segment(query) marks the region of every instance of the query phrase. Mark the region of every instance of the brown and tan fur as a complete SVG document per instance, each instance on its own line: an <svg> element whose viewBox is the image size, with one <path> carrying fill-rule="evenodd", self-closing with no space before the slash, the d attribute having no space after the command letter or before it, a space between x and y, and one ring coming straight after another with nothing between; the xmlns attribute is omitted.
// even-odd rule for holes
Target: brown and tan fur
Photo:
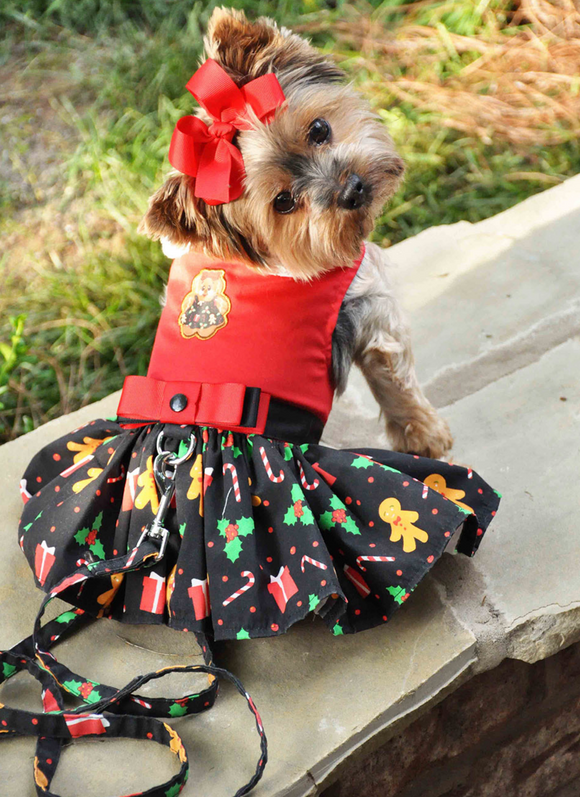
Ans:
<svg viewBox="0 0 580 797"><path fill-rule="evenodd" d="M233 141L242 152L246 173L243 195L233 202L212 207L192 194L192 178L175 172L152 198L141 228L145 233L174 247L195 248L221 259L233 257L252 267L308 281L328 269L352 264L373 227L375 219L400 182L404 167L384 126L363 99L344 80L343 73L302 38L264 18L250 23L241 11L215 9L205 39L206 55L216 60L239 86L270 71L276 74L287 99L267 126L251 116L252 128L238 133ZM338 394L343 390L351 362L360 366L387 420L387 430L395 449L436 457L444 456L453 444L449 429L423 395L416 379L408 331L390 285L389 266L383 249L367 243L367 253L341 309L333 343L333 369ZM324 119L332 131L327 142L313 144L308 135L314 119ZM355 176L360 194L360 206L344 207L345 185ZM274 209L274 199L282 192L291 192L295 206L292 212L282 214ZM211 121L201 109L198 115L206 121Z"/></svg>

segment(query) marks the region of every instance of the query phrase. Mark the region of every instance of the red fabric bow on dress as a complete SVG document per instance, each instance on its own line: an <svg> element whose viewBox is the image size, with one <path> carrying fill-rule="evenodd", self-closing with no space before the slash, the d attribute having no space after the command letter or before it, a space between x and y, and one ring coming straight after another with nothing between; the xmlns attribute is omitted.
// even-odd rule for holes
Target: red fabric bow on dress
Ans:
<svg viewBox="0 0 580 797"><path fill-rule="evenodd" d="M209 126L196 116L187 116L180 119L174 130L169 151L169 161L179 171L195 178L194 194L210 205L227 203L238 198L242 194L245 171L241 151L231 142L237 130L250 129L251 125L246 115L248 104L262 123L269 123L275 111L286 99L276 76L270 73L255 79L239 89L220 64L209 58L194 74L185 86L215 121Z"/></svg>

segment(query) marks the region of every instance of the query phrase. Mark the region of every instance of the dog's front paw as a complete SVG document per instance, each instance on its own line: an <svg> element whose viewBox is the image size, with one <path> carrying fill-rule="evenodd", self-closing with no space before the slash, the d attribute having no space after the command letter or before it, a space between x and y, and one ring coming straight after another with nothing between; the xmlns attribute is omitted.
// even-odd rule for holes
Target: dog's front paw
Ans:
<svg viewBox="0 0 580 797"><path fill-rule="evenodd" d="M387 422L387 432L396 451L417 454L421 456L437 459L444 457L450 452L453 444L453 439L447 422L432 409L424 412L410 420L403 426L393 422Z"/></svg>

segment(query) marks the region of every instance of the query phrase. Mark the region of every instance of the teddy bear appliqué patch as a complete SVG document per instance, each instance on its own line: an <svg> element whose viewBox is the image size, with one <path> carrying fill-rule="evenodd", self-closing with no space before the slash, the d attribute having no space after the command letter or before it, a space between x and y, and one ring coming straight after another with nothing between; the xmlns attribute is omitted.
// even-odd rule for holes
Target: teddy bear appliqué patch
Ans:
<svg viewBox="0 0 580 797"><path fill-rule="evenodd" d="M226 286L225 271L221 269L202 269L193 279L190 292L184 297L178 321L180 327L181 335L185 338L197 337L201 339L209 339L228 323L228 314L231 309L231 302L226 293Z"/></svg>

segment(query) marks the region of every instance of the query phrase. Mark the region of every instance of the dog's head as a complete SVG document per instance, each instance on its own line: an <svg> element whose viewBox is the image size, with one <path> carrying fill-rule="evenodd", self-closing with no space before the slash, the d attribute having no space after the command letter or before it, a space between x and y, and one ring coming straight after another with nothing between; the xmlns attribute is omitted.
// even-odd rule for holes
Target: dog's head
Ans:
<svg viewBox="0 0 580 797"><path fill-rule="evenodd" d="M210 205L193 195L193 178L175 172L152 198L141 229L154 239L165 239L176 246L190 246L225 260L230 256L256 267L284 268L296 278L307 279L331 267L348 265L355 259L380 210L394 192L405 169L386 130L366 102L346 83L342 71L316 51L307 41L267 19L249 22L242 12L217 8L212 15L205 41L206 55L218 62L239 87L260 76L273 71L287 97L268 125L255 121L250 129L237 132L233 143L241 150L246 174L242 197L226 204ZM212 121L202 110L198 115L206 121Z"/></svg>

